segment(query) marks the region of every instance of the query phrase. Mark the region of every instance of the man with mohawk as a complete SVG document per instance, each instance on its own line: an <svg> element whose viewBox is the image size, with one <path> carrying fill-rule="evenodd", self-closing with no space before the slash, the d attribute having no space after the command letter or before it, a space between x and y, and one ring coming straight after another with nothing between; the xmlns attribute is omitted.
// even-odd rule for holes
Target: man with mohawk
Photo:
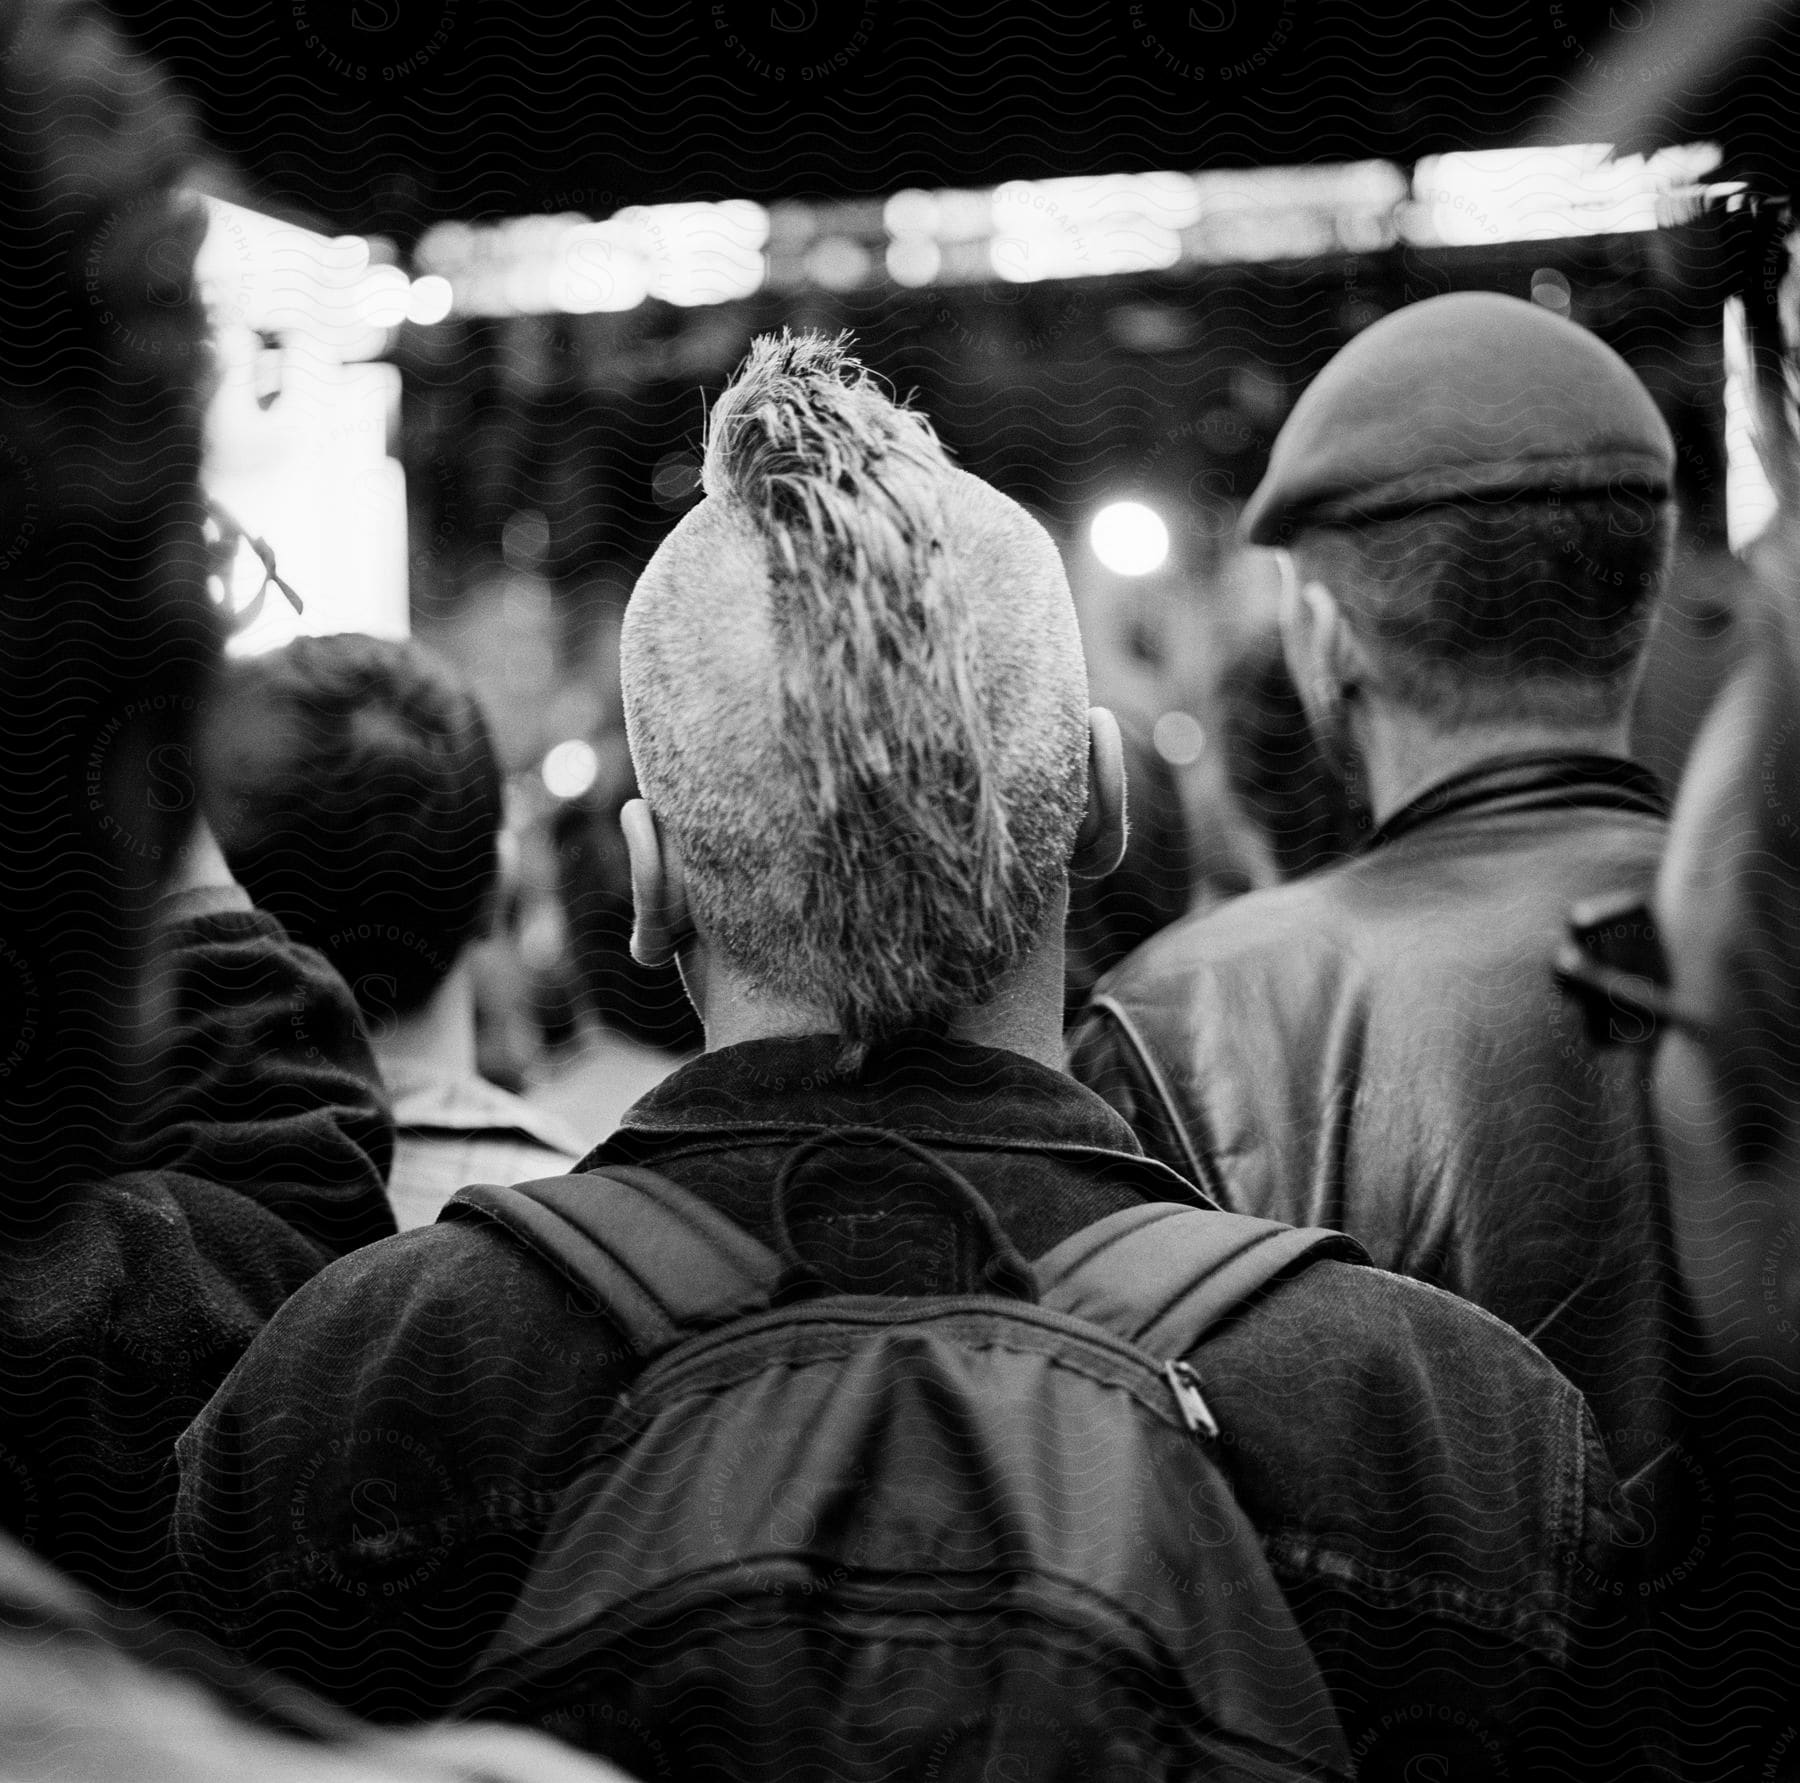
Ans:
<svg viewBox="0 0 1800 1783"><path fill-rule="evenodd" d="M786 1211L799 1154L874 1128L913 1159L929 1154L976 1192L1008 1257L1038 1259L1109 1215L1198 1196L1176 1173L1145 1159L1120 1119L1061 1071L1062 931L1070 874L1106 871L1122 844L1124 787L1114 720L1091 710L1069 589L1053 542L1020 506L951 465L924 419L892 403L838 342L763 338L711 414L702 501L665 541L639 580L624 622L621 677L642 799L625 809L642 961L676 960L706 1028L707 1052L650 1093L558 1193L617 1194L607 1170L649 1167L763 1246L792 1250ZM1617 1548L1631 1536L1583 1401L1523 1339L1446 1295L1345 1262L1325 1261L1270 1282L1192 1352L1221 1434L1213 1451L1324 1676L1359 1775L1398 1775L1425 1753L1459 1777L1654 1773L1652 1723ZM176 1540L198 1603L242 1645L368 1713L406 1719L456 1709L541 1558L577 1480L602 1493L608 1426L641 1368L623 1299L595 1305L517 1234L460 1199L439 1223L359 1253L298 1294L184 1438ZM817 1272L841 1293L894 1273L905 1181L879 1177L860 1151L837 1178L815 1170ZM778 1762L697 1756L717 1704L684 1721L596 1706L579 1738L665 1775L787 1775ZM905 1294L984 1292L959 1245L909 1250ZM749 1474L690 1483L720 1517ZM1209 1589L1207 1535L1195 1529L1193 1593Z"/></svg>

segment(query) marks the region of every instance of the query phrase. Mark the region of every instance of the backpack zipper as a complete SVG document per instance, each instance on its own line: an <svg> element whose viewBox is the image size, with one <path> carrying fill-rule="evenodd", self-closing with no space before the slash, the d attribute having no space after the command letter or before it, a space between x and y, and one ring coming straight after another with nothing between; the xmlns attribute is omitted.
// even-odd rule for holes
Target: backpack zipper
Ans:
<svg viewBox="0 0 1800 1783"><path fill-rule="evenodd" d="M787 1332L812 1325L890 1327L918 1322L933 1323L949 1314L971 1314L1044 1327L1078 1337L1086 1345L1161 1378L1174 1400L1175 1415L1189 1434L1220 1440L1221 1429L1205 1397L1198 1371L1184 1361L1162 1362L1102 1326L1052 1308L985 1295L937 1297L830 1297L796 1307L774 1308L730 1320L684 1338L649 1361L619 1399L619 1410L644 1404L669 1393L688 1391L688 1379L697 1372L705 1376L720 1353L740 1352L753 1335ZM1145 1409L1160 1409L1151 1394L1138 1391ZM705 1390L717 1392L716 1380Z"/></svg>
<svg viewBox="0 0 1800 1783"><path fill-rule="evenodd" d="M1190 1432L1216 1440L1220 1437L1220 1428L1202 1392L1200 1379L1196 1371L1185 1361L1173 1360L1164 1363L1162 1372L1170 1388L1183 1421Z"/></svg>

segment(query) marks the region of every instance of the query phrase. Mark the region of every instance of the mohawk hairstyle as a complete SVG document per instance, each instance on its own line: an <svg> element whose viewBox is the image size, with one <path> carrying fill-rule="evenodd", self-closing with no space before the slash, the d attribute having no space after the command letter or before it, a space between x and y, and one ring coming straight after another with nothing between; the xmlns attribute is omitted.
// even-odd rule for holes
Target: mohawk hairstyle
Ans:
<svg viewBox="0 0 1800 1783"><path fill-rule="evenodd" d="M758 584L775 712L746 719L781 783L744 792L770 839L759 849L716 800L708 822L685 821L694 805L676 782L675 748L644 722L656 664L637 675L633 743L645 789L680 843L697 915L727 957L758 980L829 1010L852 1067L873 1043L908 1028L940 1028L954 1011L983 1001L1030 950L1067 860L1085 796L1085 681L1065 579L1051 542L1016 504L955 469L924 417L895 404L838 339L787 334L761 338L710 417L702 482L717 522L762 545Z"/></svg>

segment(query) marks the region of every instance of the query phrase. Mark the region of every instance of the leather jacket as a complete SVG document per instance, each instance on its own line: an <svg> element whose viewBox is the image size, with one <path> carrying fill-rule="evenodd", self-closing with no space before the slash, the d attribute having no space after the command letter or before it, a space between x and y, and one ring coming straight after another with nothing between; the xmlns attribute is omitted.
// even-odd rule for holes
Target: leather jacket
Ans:
<svg viewBox="0 0 1800 1783"><path fill-rule="evenodd" d="M1674 1370L1683 1313L1666 1236L1665 1193L1639 1057L1594 1050L1549 965L1572 903L1603 895L1649 892L1665 836L1666 801L1653 778L1615 757L1540 754L1501 758L1437 785L1385 822L1356 857L1320 874L1240 898L1154 936L1103 982L1071 1033L1070 1070L1124 1114L1150 1155L1176 1166L1232 1209L1350 1232L1380 1265L1472 1299L1532 1339L1587 1396L1623 1479L1657 1463L1671 1441Z"/></svg>

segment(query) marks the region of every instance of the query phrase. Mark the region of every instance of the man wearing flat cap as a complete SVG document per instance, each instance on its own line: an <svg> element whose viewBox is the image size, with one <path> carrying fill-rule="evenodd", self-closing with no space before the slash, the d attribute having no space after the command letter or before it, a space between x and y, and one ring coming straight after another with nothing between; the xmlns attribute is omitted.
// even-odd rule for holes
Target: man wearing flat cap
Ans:
<svg viewBox="0 0 1800 1783"><path fill-rule="evenodd" d="M1239 1211L1351 1231L1381 1264L1471 1298L1533 1339L1588 1396L1622 1478L1669 1475L1680 1304L1667 1254L1664 1197L1638 1061L1589 1042L1581 1011L1559 992L1550 967L1574 904L1630 905L1648 897L1665 837L1665 794L1627 754L1627 717L1670 548L1672 440L1647 391L1619 357L1581 327L1514 298L1469 292L1420 302L1369 327L1328 365L1296 405L1241 523L1248 541L1283 552L1283 646L1314 727L1367 803L1375 829L1357 856L1313 877L1254 893L1156 935L1103 982L1072 1036L1071 1067L1131 1119L1146 1147Z"/></svg>

